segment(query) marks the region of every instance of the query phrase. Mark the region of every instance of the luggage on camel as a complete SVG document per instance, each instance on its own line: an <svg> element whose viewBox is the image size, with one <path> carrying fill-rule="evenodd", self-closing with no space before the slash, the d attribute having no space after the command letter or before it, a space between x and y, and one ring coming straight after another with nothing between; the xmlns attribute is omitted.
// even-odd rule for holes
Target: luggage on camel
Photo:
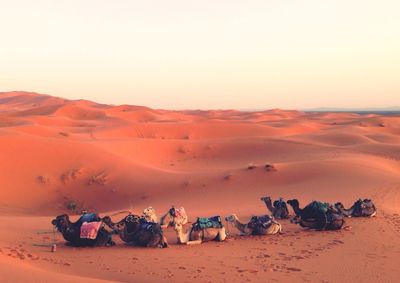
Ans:
<svg viewBox="0 0 400 283"><path fill-rule="evenodd" d="M316 201L314 201L310 203L305 209L308 207L312 209L317 213L327 213L330 206L328 203Z"/></svg>
<svg viewBox="0 0 400 283"><path fill-rule="evenodd" d="M101 220L100 222L83 222L80 228L80 238L83 239L91 239L93 240L97 238L97 235L102 225L102 224Z"/></svg>
<svg viewBox="0 0 400 283"><path fill-rule="evenodd" d="M140 218L140 227L142 230L146 230L152 232L153 234L162 233L163 232L158 223L150 222L148 221L144 218Z"/></svg>
<svg viewBox="0 0 400 283"><path fill-rule="evenodd" d="M271 216L267 215L263 215L261 216L253 216L248 224L248 227L252 229L254 229L258 227L261 227L267 229L272 223L273 219Z"/></svg>
<svg viewBox="0 0 400 283"><path fill-rule="evenodd" d="M209 228L222 228L223 226L220 216L212 216L214 217L204 218L200 218L202 217L197 218L197 220L193 225L193 229L195 230L199 230Z"/></svg>
<svg viewBox="0 0 400 283"><path fill-rule="evenodd" d="M331 209L330 211L330 207L329 203L321 202L317 201L313 201L309 204L303 209L304 215L307 215L307 219L314 219L318 222L318 226L321 227L326 227L327 224L332 222L333 220L332 216L333 217Z"/></svg>
<svg viewBox="0 0 400 283"><path fill-rule="evenodd" d="M99 221L101 220L99 216L97 214L93 213L85 213L78 219L79 220L75 223L80 226L85 222L89 222L87 223Z"/></svg>

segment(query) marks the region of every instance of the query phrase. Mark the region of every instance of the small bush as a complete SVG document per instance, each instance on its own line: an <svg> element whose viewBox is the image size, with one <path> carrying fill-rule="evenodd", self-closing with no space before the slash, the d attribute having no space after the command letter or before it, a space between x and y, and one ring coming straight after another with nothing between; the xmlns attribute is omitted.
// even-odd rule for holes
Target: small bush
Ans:
<svg viewBox="0 0 400 283"><path fill-rule="evenodd" d="M68 201L66 205L67 209L71 211L76 211L78 209L78 205L77 202L76 202L72 200L70 201Z"/></svg>
<svg viewBox="0 0 400 283"><path fill-rule="evenodd" d="M224 180L228 180L232 179L233 175L233 173L229 173L224 176Z"/></svg>
<svg viewBox="0 0 400 283"><path fill-rule="evenodd" d="M248 170L251 170L256 168L257 166L255 164L251 163L249 163L247 167Z"/></svg>

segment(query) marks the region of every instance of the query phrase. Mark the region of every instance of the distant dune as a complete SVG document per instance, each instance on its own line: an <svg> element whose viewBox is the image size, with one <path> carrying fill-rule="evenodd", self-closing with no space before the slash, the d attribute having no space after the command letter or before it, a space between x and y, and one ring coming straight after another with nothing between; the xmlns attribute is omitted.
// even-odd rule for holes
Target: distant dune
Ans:
<svg viewBox="0 0 400 283"><path fill-rule="evenodd" d="M357 274L357 281L377 281L376 273L386 273L386 279L398 278L398 271L388 262L399 254L398 247L385 254L385 249L399 244L400 186L400 113L391 115L346 113L289 111L276 109L264 111L237 111L233 110L183 111L154 110L146 107L125 105L118 106L106 105L84 100L70 100L28 92L0 93L0 216L5 223L16 229L15 219L25 227L20 231L24 236L9 231L0 237L0 260L9 271L19 264L8 260L7 253L13 255L12 248L27 257L27 251L32 249L32 241L47 241L35 233L36 229L51 229L48 216L64 213L75 214L84 209L102 212L131 209L137 212L150 205L162 213L172 205L184 206L193 220L196 216L223 215L234 212L247 218L254 214L268 213L260 197L266 195L274 197L298 198L302 204L315 199L332 202L341 201L348 207L356 198L373 198L382 213L370 228L366 221L350 222L353 230L337 234L321 233L319 238L310 232L296 234L299 228L285 222L291 242L283 235L264 246L258 237L254 242L250 239L230 241L221 250L221 255L236 254L246 259L217 257L215 261L202 258L197 263L190 250L177 248L176 254L151 250L139 250L141 269L156 262L163 271L146 270L142 272L126 263L120 262L122 267L114 266L112 260L102 257L102 251L117 262L129 247L117 247L113 256L112 250L80 251L75 254L64 246L59 254L46 255L40 248L33 249L43 260L25 262L21 267L27 273L46 277L49 283L58 271L62 282L76 281L75 276L81 276L82 283L87 277L127 282L182 281L190 276L191 280L202 282L231 278L230 282L256 281L262 276L280 281L294 280L299 273L304 280L325 279L335 281L350 282L352 272ZM348 248L336 241L345 241L355 259L340 271L344 274L327 276L336 269L327 267L332 260L338 267ZM280 238L285 245L284 254L275 258L272 264L251 248L264 249L279 253ZM171 267L164 261L168 255L172 262L179 261L179 254L189 261L185 269ZM216 243L192 249L197 256L204 253L212 258ZM313 269L317 252L326 264L317 271ZM385 255L379 272L374 269L379 252ZM368 242L369 255L365 255L357 240ZM96 273L88 262L96 259L102 265ZM266 163L275 165L277 172L267 172L264 167ZM136 255L132 250L128 261L134 265ZM269 267L252 272L261 263ZM208 266L210 278L200 267ZM364 263L365 275L356 263ZM9 272L8 278L23 281ZM310 255L300 250L316 249ZM230 266L240 266L224 274ZM256 166L253 170L246 169L250 163ZM383 235L376 227L387 231ZM171 242L176 241L169 231ZM162 277L169 272L175 275ZM217 268L225 263L227 268ZM206 264L210 260L215 267ZM133 273L126 272L131 267Z"/></svg>

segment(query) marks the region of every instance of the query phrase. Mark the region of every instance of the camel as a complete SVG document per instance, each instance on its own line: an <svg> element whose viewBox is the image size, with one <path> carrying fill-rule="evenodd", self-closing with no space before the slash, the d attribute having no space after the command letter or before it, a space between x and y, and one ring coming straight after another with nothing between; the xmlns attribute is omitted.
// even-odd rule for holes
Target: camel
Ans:
<svg viewBox="0 0 400 283"><path fill-rule="evenodd" d="M317 202L312 202L301 210L299 206L299 202L296 198L292 200L288 200L287 203L291 205L296 215L292 220L292 223L298 224L302 227L319 230L338 230L342 228L345 222L344 217L337 211L333 207L323 203ZM326 206L326 212L320 211L316 208L319 204L320 205Z"/></svg>
<svg viewBox="0 0 400 283"><path fill-rule="evenodd" d="M376 216L377 211L375 206L373 203L370 199L358 199L353 205L353 206L348 209L345 209L342 203L338 202L335 205L336 209L345 216L348 217L372 217Z"/></svg>
<svg viewBox="0 0 400 283"><path fill-rule="evenodd" d="M189 222L188 221L188 217L183 207L177 208L176 209L173 205L168 211L167 213L163 215L160 219L160 224L163 229L165 229L171 226L180 225L184 225Z"/></svg>
<svg viewBox="0 0 400 283"><path fill-rule="evenodd" d="M240 235L273 235L282 232L282 228L281 224L274 220L273 218L266 215L258 217L253 217L251 221L245 224L240 221L236 214L232 214L224 218L225 220L231 223L240 231ZM265 225L258 221L253 221L257 219L267 219L269 224Z"/></svg>
<svg viewBox="0 0 400 283"><path fill-rule="evenodd" d="M201 244L201 243L215 240L220 241L224 241L226 238L226 232L224 227L220 228L210 228L196 229L192 226L188 232L184 233L183 230L183 225L179 224L174 224L174 230L176 231L178 242L178 244L183 244L190 245Z"/></svg>
<svg viewBox="0 0 400 283"><path fill-rule="evenodd" d="M64 215L60 215L53 219L51 223L56 227L58 231L62 233L64 239L70 244L74 246L112 246L116 244L112 240L112 232L105 230L104 223L99 230L95 239L90 239L80 238L80 229L82 225L84 217L82 216L77 222L73 223L69 220L69 216L65 214ZM102 220L96 215L93 220Z"/></svg>
<svg viewBox="0 0 400 283"><path fill-rule="evenodd" d="M143 210L143 217L147 220L145 221L156 223L158 222L158 218L156 214L156 212L154 208L150 206Z"/></svg>
<svg viewBox="0 0 400 283"><path fill-rule="evenodd" d="M142 217L137 215L129 214L120 221L116 223L113 223L110 217L105 217L104 221L112 227L119 235L122 241L126 243L138 246L149 247L153 247L164 248L168 247L168 242L164 235L161 227L158 223L148 222Z"/></svg>
<svg viewBox="0 0 400 283"><path fill-rule="evenodd" d="M275 218L280 219L285 219L289 218L289 211L286 205L286 204L282 198L276 201L272 204L271 198L267 196L268 197L261 197L261 201L263 201L266 205L268 209L272 214Z"/></svg>

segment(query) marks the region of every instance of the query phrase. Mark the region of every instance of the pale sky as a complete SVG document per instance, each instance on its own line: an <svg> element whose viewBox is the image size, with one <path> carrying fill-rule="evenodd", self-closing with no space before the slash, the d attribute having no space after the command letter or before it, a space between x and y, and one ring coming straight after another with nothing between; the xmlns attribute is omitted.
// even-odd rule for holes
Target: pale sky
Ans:
<svg viewBox="0 0 400 283"><path fill-rule="evenodd" d="M337 107L380 107L400 105L400 0L263 0L259 1L211 0L152 0L111 0L107 1L95 0L0 0L0 91L21 90L34 91L72 99L82 98L110 104L131 104L170 109L208 109L234 108L239 109Z"/></svg>

